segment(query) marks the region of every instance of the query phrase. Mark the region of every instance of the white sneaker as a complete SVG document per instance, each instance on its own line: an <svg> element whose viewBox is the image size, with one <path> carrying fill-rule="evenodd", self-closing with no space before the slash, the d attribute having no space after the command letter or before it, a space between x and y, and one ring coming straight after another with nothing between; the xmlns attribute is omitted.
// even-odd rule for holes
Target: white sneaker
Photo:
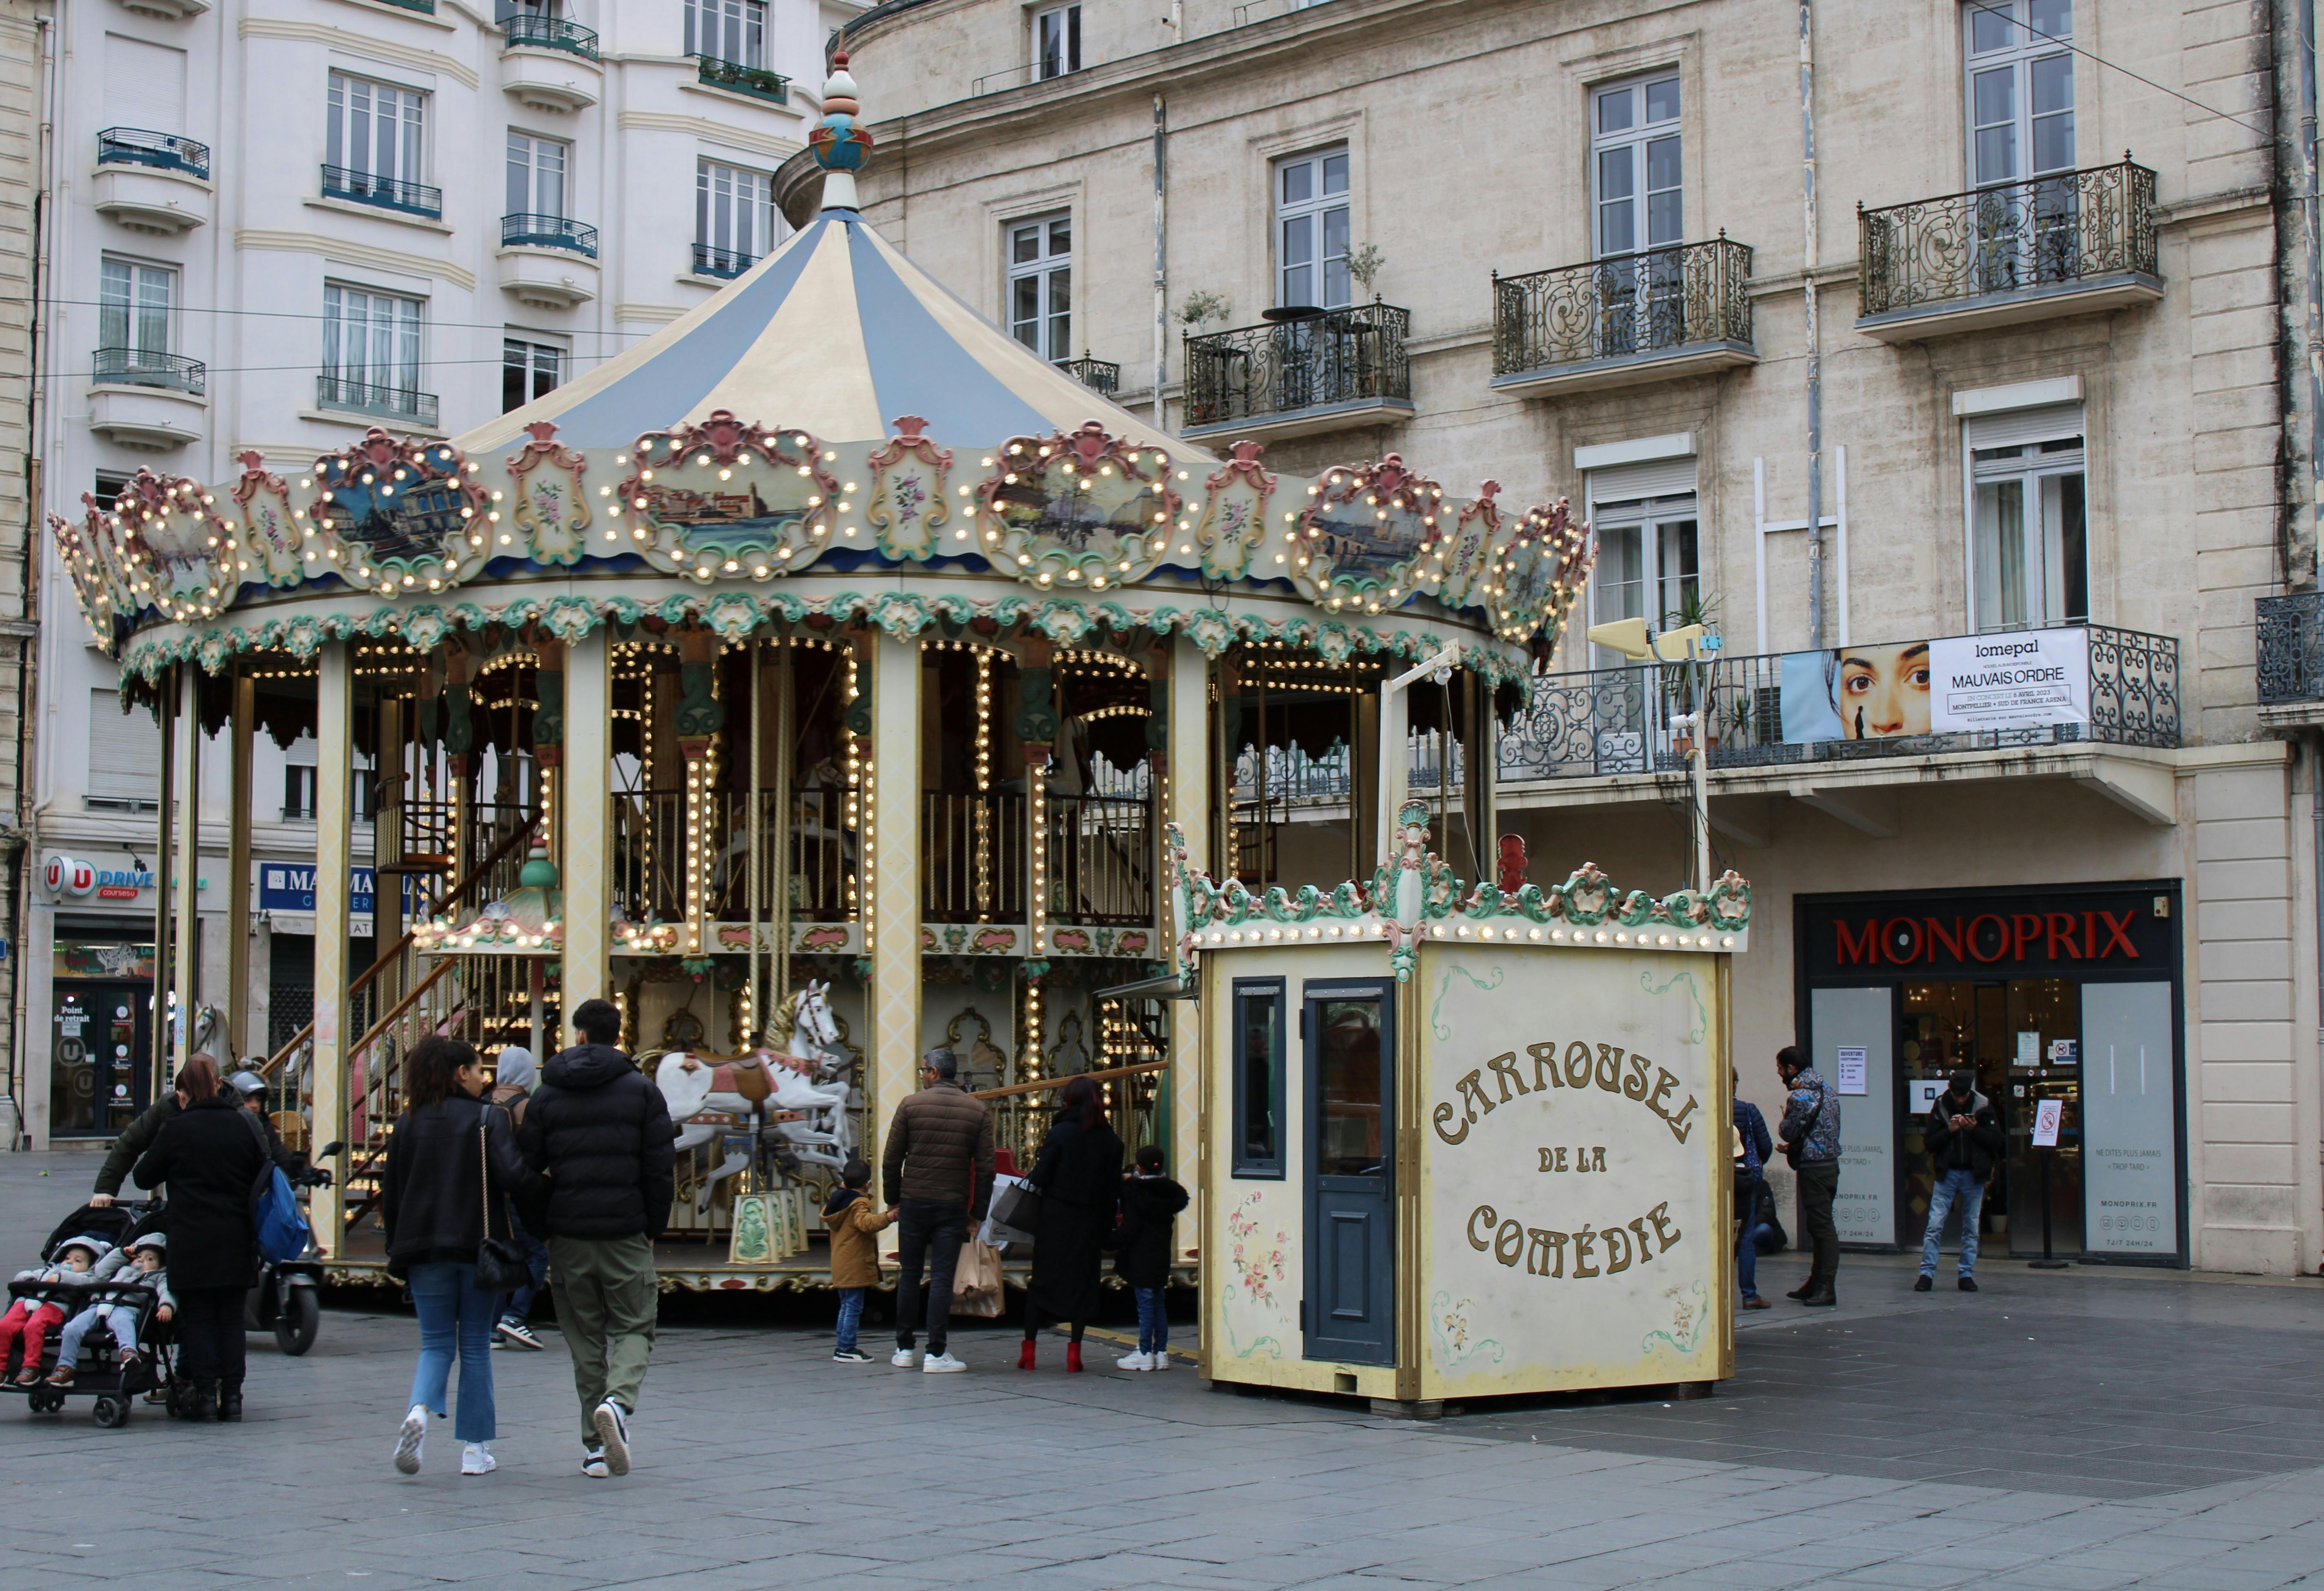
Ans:
<svg viewBox="0 0 2324 1591"><path fill-rule="evenodd" d="M1149 1362L1148 1368L1156 1372L1164 1372L1171 1368L1167 1350L1157 1350L1148 1355Z"/></svg>
<svg viewBox="0 0 2324 1591"><path fill-rule="evenodd" d="M890 1364L896 1367L908 1369L916 1367L919 1361L919 1355L915 1349L899 1348L890 1355Z"/></svg>
<svg viewBox="0 0 2324 1591"><path fill-rule="evenodd" d="M929 1355L921 1365L922 1372L929 1374L943 1374L964 1372L968 1367L947 1351L943 1353Z"/></svg>
<svg viewBox="0 0 2324 1591"><path fill-rule="evenodd" d="M609 1398L601 1402L593 1412L593 1425L602 1443L604 1461L609 1473L615 1476L626 1475L631 1467L631 1456L627 1441L625 1412L617 1402Z"/></svg>
<svg viewBox="0 0 2324 1591"><path fill-rule="evenodd" d="M393 1456L393 1464L398 1472L408 1475L417 1474L420 1469L429 1412L424 1405L415 1404L410 1408L400 1429Z"/></svg>
<svg viewBox="0 0 2324 1591"><path fill-rule="evenodd" d="M586 1448L581 1466L581 1472L588 1478L607 1478L609 1474L603 1451L597 1448Z"/></svg>
<svg viewBox="0 0 2324 1591"><path fill-rule="evenodd" d="M460 1471L463 1475L481 1475L491 1472L497 1467L496 1460L484 1443L468 1443L464 1449Z"/></svg>
<svg viewBox="0 0 2324 1591"><path fill-rule="evenodd" d="M1153 1368L1149 1356L1142 1352L1135 1352L1117 1359L1117 1368L1128 1372L1145 1372Z"/></svg>

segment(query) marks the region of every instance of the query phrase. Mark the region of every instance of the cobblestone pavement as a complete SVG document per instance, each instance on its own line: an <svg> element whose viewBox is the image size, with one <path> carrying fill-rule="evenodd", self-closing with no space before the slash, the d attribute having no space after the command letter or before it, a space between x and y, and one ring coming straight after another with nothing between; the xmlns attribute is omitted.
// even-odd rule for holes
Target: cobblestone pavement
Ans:
<svg viewBox="0 0 2324 1591"><path fill-rule="evenodd" d="M1753 1318L1738 1341L1738 1375L1710 1401L1499 1408L1416 1426L1334 1405L1213 1393L1185 1367L1167 1375L1063 1374L1055 1344L1040 1374L1017 1374L1007 1331L954 1333L972 1374L941 1378L828 1362L828 1334L799 1327L704 1324L664 1330L634 1431L639 1468L621 1482L581 1477L563 1348L497 1354L501 1470L481 1480L456 1475L457 1445L432 1436L421 1475L400 1478L388 1463L416 1340L410 1319L386 1308L331 1309L314 1353L288 1360L254 1336L247 1424L187 1428L141 1408L124 1430L95 1429L85 1399L48 1418L0 1400L5 1503L0 1568L27 1586L336 1586L374 1591L458 1581L509 1588L1003 1585L1013 1587L1546 1586L2178 1587L2220 1591L2324 1582L2324 1481L2314 1387L2324 1284L2028 1272L1993 1263L1984 1293L1911 1295L1909 1263L1850 1258L1842 1268L1843 1310L1811 1318L1791 1304ZM14 1269L77 1198L93 1161L0 1155L0 1263ZM1778 1257L1762 1267L1775 1293L1797 1274Z"/></svg>

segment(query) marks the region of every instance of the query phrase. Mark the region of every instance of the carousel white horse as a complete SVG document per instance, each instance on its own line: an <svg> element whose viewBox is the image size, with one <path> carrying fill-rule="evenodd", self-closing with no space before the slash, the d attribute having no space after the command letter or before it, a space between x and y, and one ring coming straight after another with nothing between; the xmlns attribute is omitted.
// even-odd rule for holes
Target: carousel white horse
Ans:
<svg viewBox="0 0 2324 1591"><path fill-rule="evenodd" d="M715 1062L679 1050L665 1055L656 1068L656 1079L675 1121L683 1124L674 1147L683 1153L746 1124L753 1142L766 1142L786 1170L809 1164L841 1170L854 1149L849 1110L856 1091L836 1075L848 1062L825 984L810 982L790 1003L790 1033L783 1054L760 1049L729 1062ZM717 1184L751 1167L752 1150L738 1144L703 1181L695 1198L697 1213L706 1212ZM796 1114L800 1119L763 1123L765 1110ZM724 1120L695 1120L705 1113Z"/></svg>

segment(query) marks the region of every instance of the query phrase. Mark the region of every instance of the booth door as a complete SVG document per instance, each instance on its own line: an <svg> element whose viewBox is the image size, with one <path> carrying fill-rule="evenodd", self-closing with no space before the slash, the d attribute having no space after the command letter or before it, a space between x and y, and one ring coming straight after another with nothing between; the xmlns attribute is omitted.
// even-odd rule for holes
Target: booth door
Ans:
<svg viewBox="0 0 2324 1591"><path fill-rule="evenodd" d="M1303 1321L1306 1359L1392 1365L1396 1361L1393 1325L1393 982L1305 984L1302 1019L1307 1104L1306 1298Z"/></svg>

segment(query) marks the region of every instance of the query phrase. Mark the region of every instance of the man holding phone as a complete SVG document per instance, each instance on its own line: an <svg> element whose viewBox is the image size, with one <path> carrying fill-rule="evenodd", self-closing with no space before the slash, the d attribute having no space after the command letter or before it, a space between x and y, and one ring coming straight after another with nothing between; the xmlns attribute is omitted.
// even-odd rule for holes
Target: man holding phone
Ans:
<svg viewBox="0 0 2324 1591"><path fill-rule="evenodd" d="M1915 1291L1931 1291L1937 1265L1940 1235L1955 1205L1961 1210L1961 1236L1958 1276L1958 1290L1968 1293L1978 1290L1973 1274L1979 1244L1978 1225L1986 1185L2006 1146L1997 1115L1991 1102L1976 1091L1974 1072L1965 1066L1951 1072L1947 1089L1935 1099L1923 1127L1923 1142L1932 1158L1934 1178Z"/></svg>

